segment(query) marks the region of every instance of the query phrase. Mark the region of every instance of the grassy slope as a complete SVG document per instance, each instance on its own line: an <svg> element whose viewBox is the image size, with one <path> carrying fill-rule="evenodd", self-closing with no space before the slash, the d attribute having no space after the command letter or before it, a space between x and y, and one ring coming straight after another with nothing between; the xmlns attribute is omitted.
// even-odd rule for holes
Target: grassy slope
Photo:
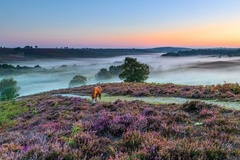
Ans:
<svg viewBox="0 0 240 160"><path fill-rule="evenodd" d="M11 113L11 116L6 116L10 123L6 125L8 121L1 123L0 136L0 157L8 159L55 159L59 158L68 159L141 159L152 159L156 158L167 159L237 159L240 155L240 122L240 111L229 109L225 109L217 106L195 101L182 104L149 104L142 101L133 101L129 102L120 100L113 102L98 102L93 107L90 101L84 99L58 96L51 96L51 93L65 93L65 92L90 94L92 86L81 87L44 93L23 98L15 102L0 102L0 111L7 115ZM156 94L152 89L156 90L161 89L167 93L174 89L190 87L190 89L195 86L175 86L171 84L160 85L154 84L119 83L115 84L102 84L104 91L113 95L136 94L142 91L152 90L152 94ZM20 112L11 112L16 109ZM218 86L218 89L223 87Z"/></svg>

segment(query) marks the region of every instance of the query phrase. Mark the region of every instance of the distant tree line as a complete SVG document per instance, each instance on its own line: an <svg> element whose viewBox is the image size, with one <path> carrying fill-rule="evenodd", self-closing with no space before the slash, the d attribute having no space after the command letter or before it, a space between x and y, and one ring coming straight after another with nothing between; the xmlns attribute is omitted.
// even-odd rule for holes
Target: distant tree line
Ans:
<svg viewBox="0 0 240 160"><path fill-rule="evenodd" d="M192 56L203 55L207 55L220 56L218 57L225 56L230 56L228 57L236 56L240 56L240 49L191 49L193 50L185 51L173 52L169 52L165 54L161 55L164 56Z"/></svg>
<svg viewBox="0 0 240 160"><path fill-rule="evenodd" d="M30 69L37 68L41 68L41 66L37 65L33 67L23 66L17 65L16 67L10 64L0 64L0 69Z"/></svg>
<svg viewBox="0 0 240 160"><path fill-rule="evenodd" d="M145 82L145 80L147 80L150 73L149 68L150 67L146 64L138 62L136 58L126 57L124 63L124 64L116 66L111 65L108 69L106 68L101 68L97 74L96 73L95 77L97 81L101 81L109 79L115 76L115 77L119 77L121 79L125 82ZM73 77L69 84L69 87L72 87L80 85L84 85L87 83L87 79L85 76L79 75L77 75Z"/></svg>
<svg viewBox="0 0 240 160"><path fill-rule="evenodd" d="M16 48L12 48L0 49L0 54L5 56L0 58L0 61L4 62L13 59L13 56L21 56L22 60L26 59L27 60L31 60L28 58L35 59L50 59L55 58L59 59L74 58L98 58L113 57L127 55L145 55L149 53L154 53L151 51L149 51L145 49L88 49L62 49L51 48L31 49L26 49L18 47Z"/></svg>
<svg viewBox="0 0 240 160"><path fill-rule="evenodd" d="M35 47L31 46L27 45L28 46L23 47L23 49L33 49L33 48L37 49L39 47L37 46L33 46ZM16 47L15 50L20 50L22 48L20 47Z"/></svg>
<svg viewBox="0 0 240 160"><path fill-rule="evenodd" d="M150 74L149 67L147 64L142 63L138 62L136 58L126 57L123 65L115 66L110 66L108 71L106 68L99 69L101 70L96 74L96 80L100 80L109 79L115 76L117 76L125 82L143 82L148 79L148 75Z"/></svg>
<svg viewBox="0 0 240 160"><path fill-rule="evenodd" d="M117 66L113 66L113 65L108 68L110 69L102 68L101 68L99 72L95 75L96 80L100 80L109 79L115 76L118 76L122 71L122 65Z"/></svg>
<svg viewBox="0 0 240 160"><path fill-rule="evenodd" d="M0 74L3 75L13 75L26 74L32 72L46 72L47 70L47 69L40 67L42 66L36 65L34 67L24 66L17 65L16 67L10 64L0 64Z"/></svg>

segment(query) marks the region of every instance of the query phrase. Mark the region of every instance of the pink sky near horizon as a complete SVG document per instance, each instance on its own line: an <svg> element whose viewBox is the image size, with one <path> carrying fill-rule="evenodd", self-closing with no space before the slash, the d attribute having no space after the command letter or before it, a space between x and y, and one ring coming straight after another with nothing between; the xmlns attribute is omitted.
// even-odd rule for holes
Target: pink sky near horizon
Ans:
<svg viewBox="0 0 240 160"><path fill-rule="evenodd" d="M130 33L112 34L106 34L84 35L68 32L67 31L63 34L58 34L53 32L49 33L37 33L29 35L25 34L24 36L20 35L15 34L14 39L15 43L19 43L17 39L21 39L21 43L18 45L23 46L29 44L30 41L32 43L29 45L35 45L51 47L67 46L72 47L78 47L109 48L119 48L123 47L128 48L136 47L143 48L148 47L171 46L194 47L198 48L199 47L240 47L240 23L232 24L226 24L211 26L200 26L197 28L186 28L179 30L157 31L159 30L153 31L155 30L137 32L129 34Z"/></svg>
<svg viewBox="0 0 240 160"><path fill-rule="evenodd" d="M139 33L112 35L114 34L106 35L100 35L92 37L81 38L81 36L68 34L60 38L61 39L56 38L48 39L50 40L47 44L57 45L58 44L64 44L66 47L70 44L77 47L78 46L106 47L141 47L147 47L170 46L197 47L240 47L240 23L234 23L230 24L224 24L218 25L220 24L209 26L201 26L197 28L190 28L178 30L158 31L148 31Z"/></svg>
<svg viewBox="0 0 240 160"><path fill-rule="evenodd" d="M22 45L26 45L30 40L32 44L35 44L40 46L59 47L59 45L73 47L85 46L86 47L114 48L123 47L129 48L136 47L142 48L149 47L170 46L197 47L240 47L240 22L236 22L231 24L222 24L210 25L188 28L176 29L172 29L164 31L153 30L147 31L149 30L139 32L127 33L105 34L105 33L90 35L85 35L79 34L75 32L67 31L63 34L58 35L55 31L51 32L37 33L29 35L25 34L25 37L19 34L19 39L25 39L21 41ZM15 38L17 35L15 33Z"/></svg>

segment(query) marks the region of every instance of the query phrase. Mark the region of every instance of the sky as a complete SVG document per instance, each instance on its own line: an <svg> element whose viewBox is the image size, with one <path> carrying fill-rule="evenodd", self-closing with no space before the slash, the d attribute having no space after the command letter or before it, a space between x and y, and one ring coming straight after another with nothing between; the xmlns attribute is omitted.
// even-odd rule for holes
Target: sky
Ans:
<svg viewBox="0 0 240 160"><path fill-rule="evenodd" d="M36 46L41 48L52 47L69 47L80 48L84 47L101 48L143 48L167 46L202 48L209 47L240 47L240 0L203 0L199 1L195 0L0 0L0 46L5 47L23 47L27 45Z"/></svg>

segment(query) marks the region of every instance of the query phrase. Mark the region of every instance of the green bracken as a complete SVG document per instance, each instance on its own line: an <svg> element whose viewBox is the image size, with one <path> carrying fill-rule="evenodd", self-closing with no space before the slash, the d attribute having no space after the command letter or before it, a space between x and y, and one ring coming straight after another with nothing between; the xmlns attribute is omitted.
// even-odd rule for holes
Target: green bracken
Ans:
<svg viewBox="0 0 240 160"><path fill-rule="evenodd" d="M5 102L0 102L0 129L3 128L5 128L13 125L17 123L18 122L14 120L16 117L22 114L27 112L28 110L28 108L24 106L23 107L23 102L17 101L3 101Z"/></svg>

